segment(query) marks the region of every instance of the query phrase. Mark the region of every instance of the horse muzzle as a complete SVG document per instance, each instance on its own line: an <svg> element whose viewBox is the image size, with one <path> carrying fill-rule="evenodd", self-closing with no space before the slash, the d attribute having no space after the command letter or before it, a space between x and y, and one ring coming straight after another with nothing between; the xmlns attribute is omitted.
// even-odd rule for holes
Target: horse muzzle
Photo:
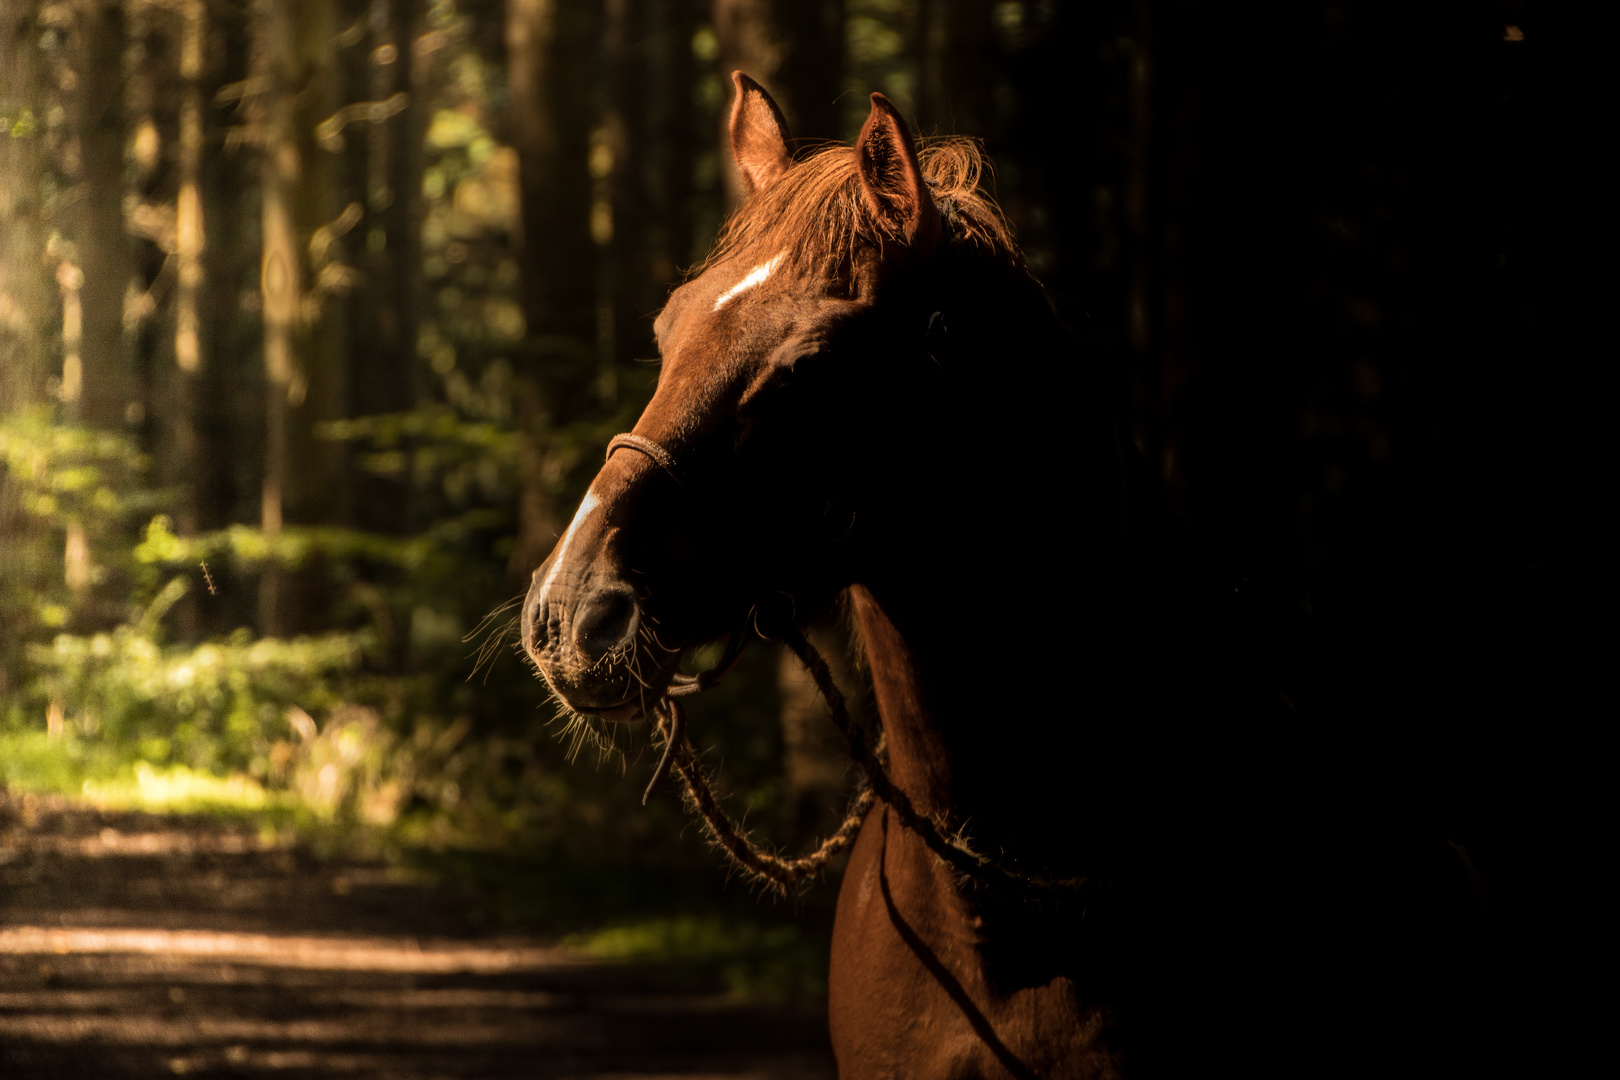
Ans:
<svg viewBox="0 0 1620 1080"><path fill-rule="evenodd" d="M522 649L563 704L575 712L628 721L642 714L660 695L675 673L680 653L662 647L646 622L642 599L626 576L618 550L622 530L619 517L628 511L629 478L609 473L626 471L609 466L587 494L556 548L534 573L522 608L521 635Z"/></svg>
<svg viewBox="0 0 1620 1080"><path fill-rule="evenodd" d="M642 631L642 611L632 588L619 580L599 574L583 574L566 566L555 566L556 554L537 570L523 605L521 638L524 651L562 702L573 711L618 720L633 720L641 711L641 699L654 700L646 692L662 666L650 655L651 635Z"/></svg>

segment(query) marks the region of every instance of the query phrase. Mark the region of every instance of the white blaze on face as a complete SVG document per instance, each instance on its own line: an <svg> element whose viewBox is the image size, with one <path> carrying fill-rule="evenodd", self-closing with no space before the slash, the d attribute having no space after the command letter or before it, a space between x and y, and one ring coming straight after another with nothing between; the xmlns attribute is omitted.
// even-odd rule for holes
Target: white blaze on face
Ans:
<svg viewBox="0 0 1620 1080"><path fill-rule="evenodd" d="M598 506L599 502L594 493L588 492L582 501L573 519L557 549L547 576L541 587L538 606L542 612L546 610L546 596L564 561L570 543L577 530Z"/></svg>
<svg viewBox="0 0 1620 1080"><path fill-rule="evenodd" d="M778 254L767 262L757 266L729 289L717 297L712 310L717 312L736 296L766 281L781 261L782 255Z"/></svg>

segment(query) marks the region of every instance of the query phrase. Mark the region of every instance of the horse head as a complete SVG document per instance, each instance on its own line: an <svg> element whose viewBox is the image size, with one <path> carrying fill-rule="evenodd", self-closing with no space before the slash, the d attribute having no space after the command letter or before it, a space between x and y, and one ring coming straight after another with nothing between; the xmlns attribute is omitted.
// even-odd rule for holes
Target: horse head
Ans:
<svg viewBox="0 0 1620 1080"><path fill-rule="evenodd" d="M936 286L948 279L957 290L973 289L972 265L1016 266L1010 239L995 207L977 192L980 155L965 139L920 152L891 103L878 93L857 142L793 160L781 112L762 88L738 72L730 129L732 150L746 198L703 265L674 292L654 325L662 361L657 391L630 434L616 438L560 543L534 574L522 614L522 646L558 697L573 711L626 721L644 714L671 683L684 650L735 631L763 601L806 613L848 584L920 490L870 464L923 447L946 326Z"/></svg>

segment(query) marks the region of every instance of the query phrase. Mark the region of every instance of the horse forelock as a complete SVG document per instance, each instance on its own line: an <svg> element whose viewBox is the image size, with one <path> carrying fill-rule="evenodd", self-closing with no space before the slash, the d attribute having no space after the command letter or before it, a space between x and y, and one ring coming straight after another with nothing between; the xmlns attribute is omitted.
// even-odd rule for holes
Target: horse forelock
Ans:
<svg viewBox="0 0 1620 1080"><path fill-rule="evenodd" d="M837 144L818 147L794 163L774 183L750 196L726 221L709 255L687 273L690 280L734 256L761 251L782 253L781 271L833 284L848 284L865 249L900 240L896 224L878 219L863 196L855 150L852 146ZM976 139L954 136L924 140L919 157L921 171L941 216L947 247L968 245L981 254L1012 268L1023 264L1010 227L993 197L980 186L989 164Z"/></svg>

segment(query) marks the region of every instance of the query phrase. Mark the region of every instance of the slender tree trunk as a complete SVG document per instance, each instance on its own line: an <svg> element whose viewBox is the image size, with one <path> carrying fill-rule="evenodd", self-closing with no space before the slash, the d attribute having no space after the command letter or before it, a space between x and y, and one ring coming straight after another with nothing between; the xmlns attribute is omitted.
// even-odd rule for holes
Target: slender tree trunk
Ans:
<svg viewBox="0 0 1620 1080"><path fill-rule="evenodd" d="M72 185L73 198L64 222L70 238L53 252L62 308L63 365L60 394L67 417L90 426L121 428L130 382L123 349L122 300L129 269L122 211L122 103L119 56L124 31L119 7L103 0L85 0L74 7L65 60L55 71L57 86L64 93L70 126L61 154L62 171ZM84 610L94 572L85 522L71 519L66 526L63 554L64 580L73 595L75 609Z"/></svg>
<svg viewBox="0 0 1620 1080"><path fill-rule="evenodd" d="M194 535L198 529L198 481L199 451L196 424L197 381L204 362L198 299L203 285L206 241L201 185L204 126L202 79L204 45L206 38L206 8L201 0L184 0L180 9L179 75L181 83L177 156L178 188L176 199L176 283L174 317L174 371L170 455L181 483L175 517L177 530L181 536Z"/></svg>
<svg viewBox="0 0 1620 1080"><path fill-rule="evenodd" d="M366 137L367 277L374 283L376 342L390 386L385 407L393 411L413 408L425 391L415 351L416 327L416 285L420 262L416 236L420 165L417 109L410 105L386 120L369 124ZM386 102L401 93L414 95L411 39L412 15L409 0L371 0L368 16L370 36L370 95L373 102ZM399 527L410 529L410 499L407 495Z"/></svg>
<svg viewBox="0 0 1620 1080"><path fill-rule="evenodd" d="M647 21L649 0L608 0L604 7L604 42L608 75L605 107L593 137L591 168L593 183L593 239L598 243L598 391L604 405L613 408L619 400L619 364L631 355L650 355L650 322L642 317L650 308L637 304L648 295L649 202L648 139L639 122L644 120L649 88Z"/></svg>
<svg viewBox="0 0 1620 1080"><path fill-rule="evenodd" d="M53 267L46 261L48 223L43 216L42 190L47 164L44 143L47 108L46 73L38 44L41 34L34 4L0 3L0 164L0 416L12 415L46 400L50 326L57 316ZM38 520L19 505L11 472L0 470L0 594L15 596L40 586L34 562L24 552L38 552L50 539ZM22 635L32 629L20 618L0 618L0 699L13 688L9 661L22 653Z"/></svg>
<svg viewBox="0 0 1620 1080"><path fill-rule="evenodd" d="M991 0L920 0L917 28L918 71L917 120L924 134L964 134L987 140L993 138L991 94L995 66Z"/></svg>
<svg viewBox="0 0 1620 1080"><path fill-rule="evenodd" d="M1130 129L1123 188L1123 210L1129 248L1126 305L1126 339L1132 355L1133 436L1151 462L1159 457L1160 439L1157 375L1148 362L1153 342L1149 301L1149 160L1153 125L1152 92L1151 16L1147 0L1135 0L1137 24L1128 61L1127 90L1129 99Z"/></svg>
<svg viewBox="0 0 1620 1080"><path fill-rule="evenodd" d="M261 489L261 529L273 549L282 529L284 492L287 476L288 399L295 372L294 340L301 293L298 250L290 200L299 174L299 155L291 123L291 79L294 56L293 28L287 0L259 0L257 28L258 128L261 145L261 227L262 247L260 281L266 390L264 471ZM261 633L272 636L281 630L278 608L281 576L274 557L266 562L260 585L259 620Z"/></svg>
<svg viewBox="0 0 1620 1080"><path fill-rule="evenodd" d="M390 133L389 180L389 203L384 213L388 250L393 268L391 292L397 362L407 396L404 407L413 409L432 397L431 379L417 352L417 335L420 321L422 188L425 85L418 72L412 45L419 31L421 5L415 0L395 0L392 26L397 58L390 66L393 70L392 95L403 91L409 95L405 107L385 122ZM414 530L422 524L413 519L406 524Z"/></svg>
<svg viewBox="0 0 1620 1080"><path fill-rule="evenodd" d="M637 303L640 310L649 312L661 307L669 284L675 281L679 272L693 260L693 141L695 117L692 102L694 68L691 43L695 27L695 6L687 0L651 0L648 13L648 38L652 45L646 113L646 174L650 179L648 241L648 276L651 291Z"/></svg>
<svg viewBox="0 0 1620 1080"><path fill-rule="evenodd" d="M329 522L340 499L341 453L333 443L314 437L315 423L345 416L346 366L344 362L342 305L337 295L345 264L332 258L343 249L338 243L322 245L320 229L341 218L343 204L333 182L338 164L318 145L317 129L342 106L335 77L335 39L340 28L331 4L308 0L292 0L290 11L295 96L290 109L290 132L300 169L287 193L300 262L307 260L298 297L296 336L298 359L289 385L287 427L287 472L282 497L285 522ZM281 598L280 621L283 634L319 621L319 589L295 587L289 580ZM323 572L316 566L297 572L296 579L307 581Z"/></svg>
<svg viewBox="0 0 1620 1080"><path fill-rule="evenodd" d="M75 191L70 226L82 282L76 291L80 314L77 373L64 364L63 397L86 424L108 429L122 428L127 407L135 400L133 381L124 346L123 297L131 276L130 248L123 219L124 107L123 67L124 25L120 4L106 0L81 0L76 6L71 49L69 112L73 128L66 161Z"/></svg>
<svg viewBox="0 0 1620 1080"><path fill-rule="evenodd" d="M0 412L13 412L43 399L45 393L48 323L54 316L52 269L46 262L46 221L42 218L41 190L46 164L42 151L46 114L34 4L6 3L0 6L0 129L0 223Z"/></svg>
<svg viewBox="0 0 1620 1080"><path fill-rule="evenodd" d="M775 83L788 102L790 129L798 140L826 140L838 137L838 99L843 87L844 64L845 0L775 0L781 55Z"/></svg>
<svg viewBox="0 0 1620 1080"><path fill-rule="evenodd" d="M556 0L509 0L506 28L510 102L509 123L520 166L522 303L528 331L516 374L517 409L524 440L519 531L509 567L518 576L535 567L558 535L555 494L560 479L547 468L552 430L594 407L600 385L596 309L596 250L591 228L594 193L589 167L594 116L589 104L596 29L593 7Z"/></svg>

